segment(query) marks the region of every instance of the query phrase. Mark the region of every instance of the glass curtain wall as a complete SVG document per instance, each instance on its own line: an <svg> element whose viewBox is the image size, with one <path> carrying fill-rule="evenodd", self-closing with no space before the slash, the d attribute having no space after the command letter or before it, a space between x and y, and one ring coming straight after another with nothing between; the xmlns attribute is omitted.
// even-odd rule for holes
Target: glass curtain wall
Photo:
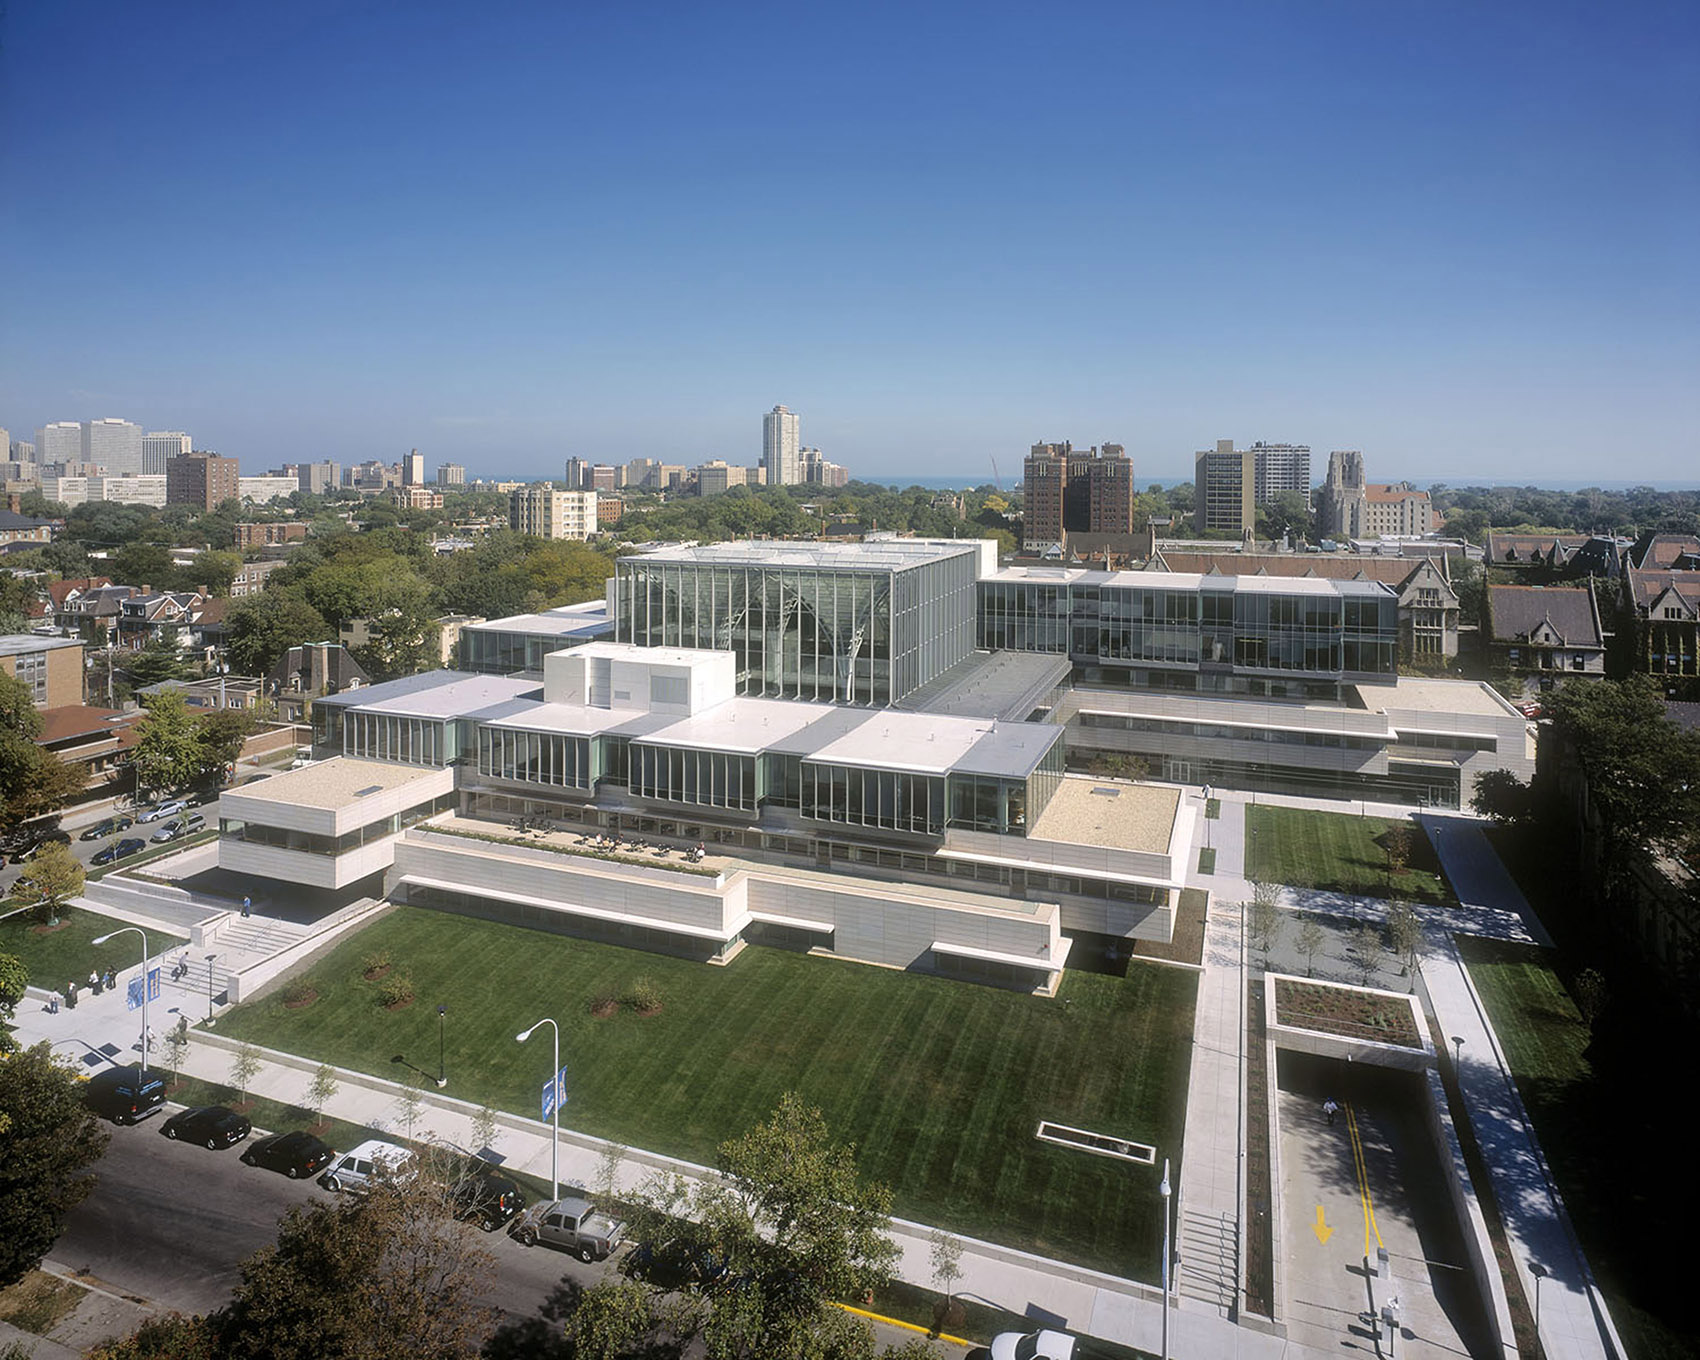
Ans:
<svg viewBox="0 0 1700 1360"><path fill-rule="evenodd" d="M755 757L747 755L639 744L631 747L631 790L634 795L657 800L750 812L756 808Z"/></svg>
<svg viewBox="0 0 1700 1360"><path fill-rule="evenodd" d="M945 824L945 781L943 777L802 761L800 765L800 802L802 814L815 820L930 835L942 835Z"/></svg>
<svg viewBox="0 0 1700 1360"><path fill-rule="evenodd" d="M555 733L541 733L485 727L478 732L477 767L480 774L493 778L584 790L592 787L589 738Z"/></svg>
<svg viewBox="0 0 1700 1360"><path fill-rule="evenodd" d="M344 755L398 763L440 766L453 759L452 742L445 742L445 722L355 711L347 713L343 727Z"/></svg>

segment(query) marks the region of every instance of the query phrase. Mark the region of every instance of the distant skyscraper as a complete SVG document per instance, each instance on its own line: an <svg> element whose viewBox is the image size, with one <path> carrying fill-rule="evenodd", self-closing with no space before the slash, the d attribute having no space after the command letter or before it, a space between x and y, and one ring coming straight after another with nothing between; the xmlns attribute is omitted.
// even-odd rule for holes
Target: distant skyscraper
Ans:
<svg viewBox="0 0 1700 1360"><path fill-rule="evenodd" d="M1216 449L1197 452L1195 456L1195 527L1201 531L1223 531L1240 534L1255 528L1255 497L1256 475L1254 449L1235 450L1232 439L1218 441Z"/></svg>
<svg viewBox="0 0 1700 1360"><path fill-rule="evenodd" d="M142 472L147 475L164 475L166 461L172 457L181 457L191 452L193 448L191 436L178 430L144 433L142 440Z"/></svg>
<svg viewBox="0 0 1700 1360"><path fill-rule="evenodd" d="M1310 447L1284 444L1267 444L1260 441L1253 445L1255 481L1254 498L1259 505L1272 504L1283 490L1303 493L1308 500L1311 488Z"/></svg>
<svg viewBox="0 0 1700 1360"><path fill-rule="evenodd" d="M423 455L416 448L411 450L402 461L401 483L403 487L423 486L425 482L425 463Z"/></svg>
<svg viewBox="0 0 1700 1360"><path fill-rule="evenodd" d="M323 495L340 488L342 470L339 465L328 460L316 463L302 465L298 470L298 489L305 493Z"/></svg>
<svg viewBox="0 0 1700 1360"><path fill-rule="evenodd" d="M800 417L782 405L778 405L764 416L762 464L767 472L767 485L789 485L798 483L801 477L799 463L800 435Z"/></svg>
<svg viewBox="0 0 1700 1360"><path fill-rule="evenodd" d="M37 447L37 460L43 464L77 463L83 461L82 450L83 427L77 422L55 422L38 429L36 441Z"/></svg>
<svg viewBox="0 0 1700 1360"><path fill-rule="evenodd" d="M36 463L38 459L37 445L26 440L16 439L10 442L10 456L13 461L24 463Z"/></svg>
<svg viewBox="0 0 1700 1360"><path fill-rule="evenodd" d="M101 465L111 474L140 474L145 470L143 464L142 429L137 425L115 417L82 422L80 430L80 453L82 461Z"/></svg>
<svg viewBox="0 0 1700 1360"><path fill-rule="evenodd" d="M582 457L574 456L567 460L565 466L565 484L567 490L582 490L590 488L590 462Z"/></svg>
<svg viewBox="0 0 1700 1360"><path fill-rule="evenodd" d="M1078 452L1066 441L1060 444L1034 444L1025 462L1023 490L1023 548L1032 551L1063 542L1067 532L1126 535L1131 533L1135 492L1133 466L1122 445L1109 443Z"/></svg>
<svg viewBox="0 0 1700 1360"><path fill-rule="evenodd" d="M166 504L189 504L210 511L225 501L240 497L238 459L222 457L213 453L198 451L168 460L166 467Z"/></svg>
<svg viewBox="0 0 1700 1360"><path fill-rule="evenodd" d="M460 487L465 485L465 466L454 463L440 463L437 472L437 482L440 487Z"/></svg>
<svg viewBox="0 0 1700 1360"><path fill-rule="evenodd" d="M553 539L584 539L596 534L598 526L598 496L592 491L562 491L545 483L517 488L510 493L510 527L518 532Z"/></svg>

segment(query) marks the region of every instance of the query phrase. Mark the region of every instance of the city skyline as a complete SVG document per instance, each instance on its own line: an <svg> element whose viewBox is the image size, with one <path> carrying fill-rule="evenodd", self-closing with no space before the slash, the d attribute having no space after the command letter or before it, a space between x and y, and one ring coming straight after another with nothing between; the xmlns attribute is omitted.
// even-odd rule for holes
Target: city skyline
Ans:
<svg viewBox="0 0 1700 1360"><path fill-rule="evenodd" d="M1676 481L1700 463L1698 266L1688 238L1700 187L1692 145L1700 13L1682 5L1586 14L1531 5L1284 9L1221 3L1178 14L1079 4L1040 14L967 8L802 16L772 12L568 15L520 6L466 28L463 11L428 5L393 14L316 3L273 14L190 7L161 15L114 5L6 13L0 60L12 200L0 213L0 251L18 261L0 334L0 421L22 438L54 421L122 417L150 430L183 430L252 471L289 461L402 459L410 448L484 476L556 477L564 460L757 463L762 449L751 415L782 403L808 422L808 442L864 480L1013 480L1032 442L1124 443L1141 482L1186 480L1194 451L1224 438L1364 451L1378 478L1531 484ZM759 91L773 68L806 74L811 94L776 113ZM122 75L152 63L193 74L133 99ZM49 183L54 212L26 212Z"/></svg>

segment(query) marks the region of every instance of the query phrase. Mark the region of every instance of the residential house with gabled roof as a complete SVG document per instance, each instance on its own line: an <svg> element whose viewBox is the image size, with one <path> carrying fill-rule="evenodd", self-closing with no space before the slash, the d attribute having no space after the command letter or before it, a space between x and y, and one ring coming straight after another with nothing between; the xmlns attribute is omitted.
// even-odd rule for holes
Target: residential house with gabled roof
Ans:
<svg viewBox="0 0 1700 1360"><path fill-rule="evenodd" d="M1641 535L1629 550L1627 556L1629 564L1641 570L1700 570L1700 539L1692 535L1648 532Z"/></svg>
<svg viewBox="0 0 1700 1360"><path fill-rule="evenodd" d="M59 584L73 586L62 597L54 596L54 622L60 629L78 634L91 647L117 646L123 603L139 593L135 587L112 584L104 578L90 578L85 581Z"/></svg>
<svg viewBox="0 0 1700 1360"><path fill-rule="evenodd" d="M1700 698L1700 569L1642 567L1631 565L1624 571L1624 598L1636 624L1635 668L1661 679L1670 698ZM1689 560L1681 552L1666 554L1673 561Z"/></svg>
<svg viewBox="0 0 1700 1360"><path fill-rule="evenodd" d="M200 591L150 591L145 587L122 602L118 620L118 645L133 650L139 650L158 636L175 635L180 649L186 652L196 646L191 629L200 617L210 597Z"/></svg>
<svg viewBox="0 0 1700 1360"><path fill-rule="evenodd" d="M1541 675L1543 687L1550 687L1555 679L1575 675L1603 677L1605 668L1605 636L1593 590L1583 587L1495 585L1489 587L1490 656L1506 664L1513 673Z"/></svg>
<svg viewBox="0 0 1700 1360"><path fill-rule="evenodd" d="M312 700L328 694L337 694L371 684L371 678L342 645L336 643L323 642L290 647L267 677L267 692L276 702L280 722L298 722L305 719Z"/></svg>

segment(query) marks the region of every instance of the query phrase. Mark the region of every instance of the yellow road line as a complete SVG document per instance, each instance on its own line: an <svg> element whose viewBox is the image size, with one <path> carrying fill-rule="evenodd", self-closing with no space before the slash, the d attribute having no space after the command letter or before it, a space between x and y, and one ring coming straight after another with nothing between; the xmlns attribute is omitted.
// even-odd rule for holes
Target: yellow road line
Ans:
<svg viewBox="0 0 1700 1360"><path fill-rule="evenodd" d="M1345 1107L1365 1225L1364 1254L1367 1258L1371 1253L1370 1246L1372 1234L1377 1247L1384 1245L1380 1236L1368 1183L1367 1168L1363 1147L1354 1112L1350 1104L1346 1102Z"/></svg>
<svg viewBox="0 0 1700 1360"><path fill-rule="evenodd" d="M935 1336L929 1329L897 1319L882 1315L841 1302L834 1302L834 1305L850 1313L875 1321L911 1331L926 1337L965 1347L971 1347L976 1343L941 1332Z"/></svg>

